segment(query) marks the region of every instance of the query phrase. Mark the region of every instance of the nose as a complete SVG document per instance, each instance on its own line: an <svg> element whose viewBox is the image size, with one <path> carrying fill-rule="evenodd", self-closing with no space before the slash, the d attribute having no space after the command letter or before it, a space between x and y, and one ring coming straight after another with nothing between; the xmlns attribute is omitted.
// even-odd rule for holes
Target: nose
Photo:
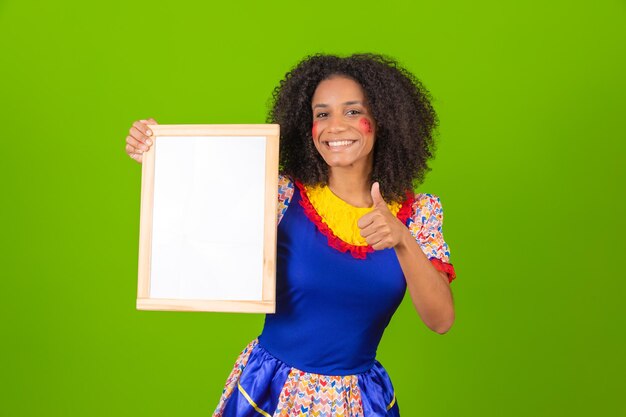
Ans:
<svg viewBox="0 0 626 417"><path fill-rule="evenodd" d="M339 117L331 117L329 120L328 128L328 132L331 133L337 133L345 131L346 129L347 128L343 119Z"/></svg>

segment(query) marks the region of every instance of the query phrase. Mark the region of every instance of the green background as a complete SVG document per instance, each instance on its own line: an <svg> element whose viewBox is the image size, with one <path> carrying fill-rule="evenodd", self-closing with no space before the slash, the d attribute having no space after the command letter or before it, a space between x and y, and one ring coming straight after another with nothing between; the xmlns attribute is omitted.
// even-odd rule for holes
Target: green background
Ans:
<svg viewBox="0 0 626 417"><path fill-rule="evenodd" d="M440 194L446 215L444 229L459 277L453 283L457 316L455 326L443 337L426 329L406 298L380 343L379 358L392 376L403 416L624 416L625 330L623 253L624 249L624 112L626 108L625 7L624 1L529 1L514 5L503 1L398 2L219 2L56 2L0 1L0 99L2 259L0 286L2 320L0 414L4 416L205 416L211 413L238 352L261 331L262 315L202 313L140 312L135 310L140 180L140 167L123 152L125 135L134 120L153 117L162 123L263 123L272 89L289 69L307 54L373 51L394 56L419 77L432 92L441 121L438 154L422 191Z"/></svg>

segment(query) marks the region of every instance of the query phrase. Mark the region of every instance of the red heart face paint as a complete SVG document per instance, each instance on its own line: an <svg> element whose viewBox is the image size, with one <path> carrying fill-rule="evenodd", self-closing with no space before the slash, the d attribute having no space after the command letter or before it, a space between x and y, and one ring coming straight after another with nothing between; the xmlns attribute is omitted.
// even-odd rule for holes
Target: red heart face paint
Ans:
<svg viewBox="0 0 626 417"><path fill-rule="evenodd" d="M316 121L314 121L312 127L312 137L315 138L317 137L317 132L318 122Z"/></svg>
<svg viewBox="0 0 626 417"><path fill-rule="evenodd" d="M366 134L372 133L372 127L370 121L366 118L364 117L359 120L359 127L362 132Z"/></svg>

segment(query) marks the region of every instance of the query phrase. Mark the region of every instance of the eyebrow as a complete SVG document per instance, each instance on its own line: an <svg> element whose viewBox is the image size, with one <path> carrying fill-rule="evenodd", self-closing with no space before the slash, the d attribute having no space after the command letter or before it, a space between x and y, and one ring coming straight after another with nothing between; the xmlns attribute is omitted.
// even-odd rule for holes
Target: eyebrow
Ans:
<svg viewBox="0 0 626 417"><path fill-rule="evenodd" d="M362 105L364 104L360 101L356 100L357 101L348 101L341 104L346 105L353 105L358 104ZM313 106L313 109L318 108L325 108L329 107L329 105L322 103L321 103Z"/></svg>

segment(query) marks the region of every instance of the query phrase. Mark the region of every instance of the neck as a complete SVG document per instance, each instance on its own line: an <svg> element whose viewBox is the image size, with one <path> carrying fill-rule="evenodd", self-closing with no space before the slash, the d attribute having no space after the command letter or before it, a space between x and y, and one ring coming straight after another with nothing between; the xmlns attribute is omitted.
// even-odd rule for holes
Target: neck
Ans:
<svg viewBox="0 0 626 417"><path fill-rule="evenodd" d="M371 189L370 176L371 168L367 170L355 170L354 168L334 167L330 167L328 185L332 192L347 203L357 207L371 207L373 203L371 196Z"/></svg>

